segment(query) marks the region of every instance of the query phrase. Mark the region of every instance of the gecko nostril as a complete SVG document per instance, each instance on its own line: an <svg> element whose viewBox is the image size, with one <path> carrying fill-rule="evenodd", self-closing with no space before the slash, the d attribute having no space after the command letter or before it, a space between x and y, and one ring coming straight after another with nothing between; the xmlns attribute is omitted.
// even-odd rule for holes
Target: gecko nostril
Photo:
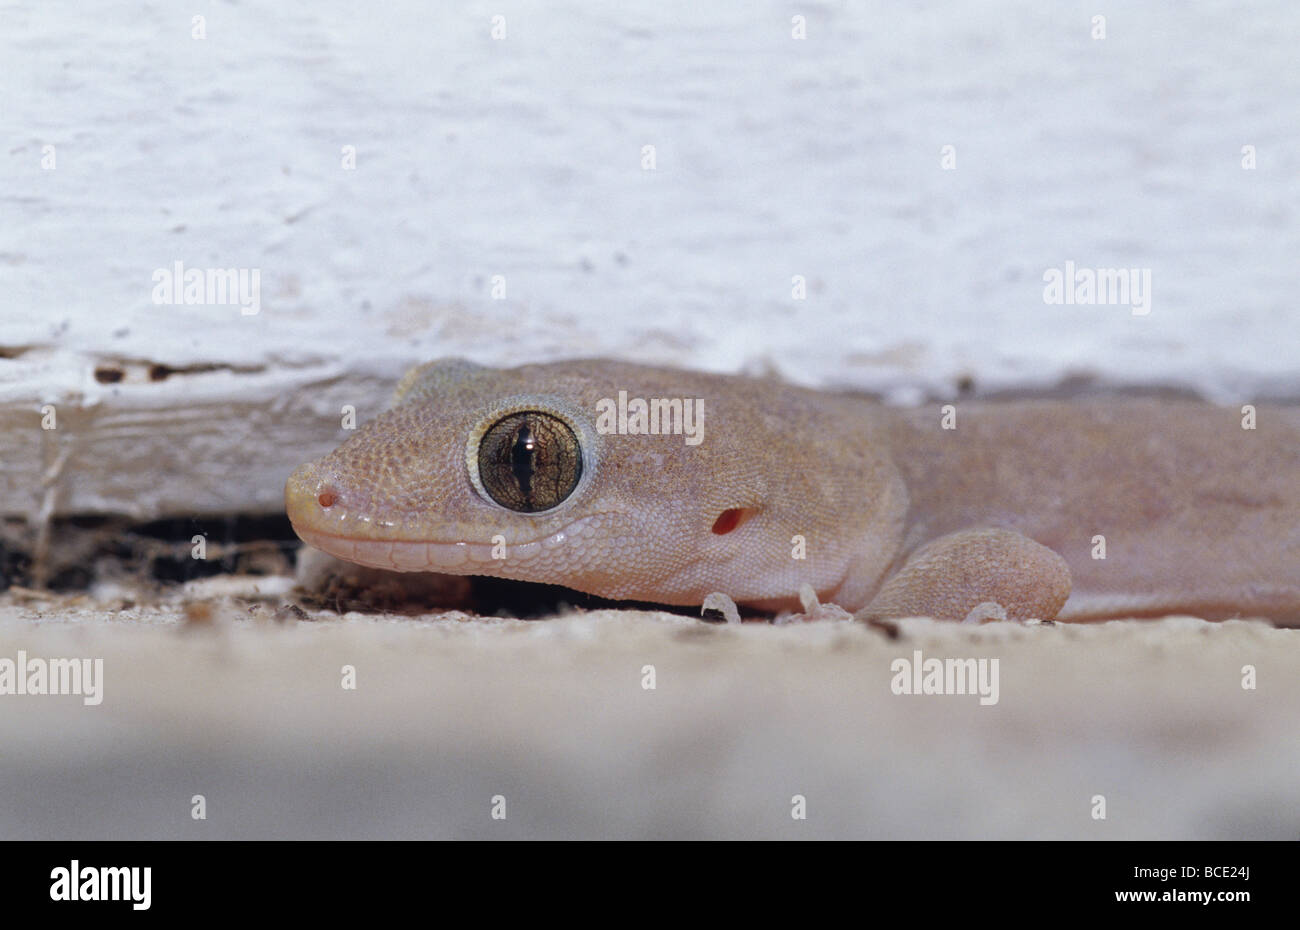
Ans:
<svg viewBox="0 0 1300 930"><path fill-rule="evenodd" d="M320 506L325 509L332 507L337 502L337 496L332 490L326 490L319 494L317 499Z"/></svg>

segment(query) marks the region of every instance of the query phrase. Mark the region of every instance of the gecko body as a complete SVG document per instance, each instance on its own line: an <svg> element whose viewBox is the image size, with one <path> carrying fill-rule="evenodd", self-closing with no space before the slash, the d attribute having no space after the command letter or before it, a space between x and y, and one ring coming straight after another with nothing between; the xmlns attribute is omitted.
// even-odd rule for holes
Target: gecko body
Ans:
<svg viewBox="0 0 1300 930"><path fill-rule="evenodd" d="M1244 430L1241 410L1182 400L1120 399L1077 401L961 402L946 420L936 407L904 409L759 379L698 373L599 360L492 369L455 359L414 368L402 381L393 405L327 456L294 472L286 485L286 507L296 531L309 544L344 559L386 569L500 576L562 585L609 598L698 605L714 591L761 609L796 608L801 585L866 619L913 614L961 620L980 604L998 603L1009 617L1077 620L1189 613L1211 619L1253 615L1300 624L1300 410L1263 406ZM611 402L620 394L658 404L654 434L636 411L611 418ZM695 413L695 443L679 427L682 409Z"/></svg>

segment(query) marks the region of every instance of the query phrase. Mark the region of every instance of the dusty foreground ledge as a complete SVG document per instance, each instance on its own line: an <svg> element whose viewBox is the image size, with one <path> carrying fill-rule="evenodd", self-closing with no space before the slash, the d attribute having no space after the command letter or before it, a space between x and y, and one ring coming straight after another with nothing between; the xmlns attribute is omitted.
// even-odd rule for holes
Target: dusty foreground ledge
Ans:
<svg viewBox="0 0 1300 930"><path fill-rule="evenodd" d="M530 623L449 615L416 619L322 613L276 622L267 607L219 609L213 623L185 625L179 603L114 610L86 601L25 601L0 598L0 660L27 656L103 658L103 701L92 707L76 696L0 695L0 834L6 838L435 838L465 837L1078 838L1298 838L1300 828L1300 633L1242 620L1214 625L1188 618L1085 626L958 626L908 620L895 639L852 623L714 626L667 614L601 611ZM977 695L911 696L891 693L891 661L926 657L998 658L999 701L982 707ZM194 795L206 798L207 820L190 819ZM1244 665L1257 668L1257 690L1242 689ZM806 797L807 820L791 818L794 795ZM345 664L356 667L356 690L340 687ZM1094 795L1105 796L1106 820L1093 820ZM506 820L490 816L497 795L505 797ZM656 689L643 689L644 666L654 666Z"/></svg>

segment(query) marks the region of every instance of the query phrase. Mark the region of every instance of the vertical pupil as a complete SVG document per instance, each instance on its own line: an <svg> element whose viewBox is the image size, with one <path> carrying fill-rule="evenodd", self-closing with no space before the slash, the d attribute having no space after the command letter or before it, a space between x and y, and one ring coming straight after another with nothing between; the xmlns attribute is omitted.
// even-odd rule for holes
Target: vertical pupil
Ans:
<svg viewBox="0 0 1300 930"><path fill-rule="evenodd" d="M516 434L511 450L511 464L513 473L527 502L532 504L532 492L531 483L535 468L535 440L529 427L526 423L521 426Z"/></svg>
<svg viewBox="0 0 1300 930"><path fill-rule="evenodd" d="M496 504L520 513L535 513L553 508L570 496L576 488L582 473L581 448L572 428L556 416L538 411L520 411L505 416L490 427L479 439L477 454L481 490Z"/></svg>

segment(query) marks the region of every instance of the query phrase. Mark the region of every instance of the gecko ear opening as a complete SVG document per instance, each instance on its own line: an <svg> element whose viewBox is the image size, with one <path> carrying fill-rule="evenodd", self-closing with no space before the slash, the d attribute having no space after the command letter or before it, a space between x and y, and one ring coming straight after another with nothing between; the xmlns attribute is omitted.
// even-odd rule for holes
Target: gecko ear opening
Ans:
<svg viewBox="0 0 1300 930"><path fill-rule="evenodd" d="M712 527L712 533L719 535L725 535L740 527L757 511L753 508L730 508L722 512L715 521Z"/></svg>

